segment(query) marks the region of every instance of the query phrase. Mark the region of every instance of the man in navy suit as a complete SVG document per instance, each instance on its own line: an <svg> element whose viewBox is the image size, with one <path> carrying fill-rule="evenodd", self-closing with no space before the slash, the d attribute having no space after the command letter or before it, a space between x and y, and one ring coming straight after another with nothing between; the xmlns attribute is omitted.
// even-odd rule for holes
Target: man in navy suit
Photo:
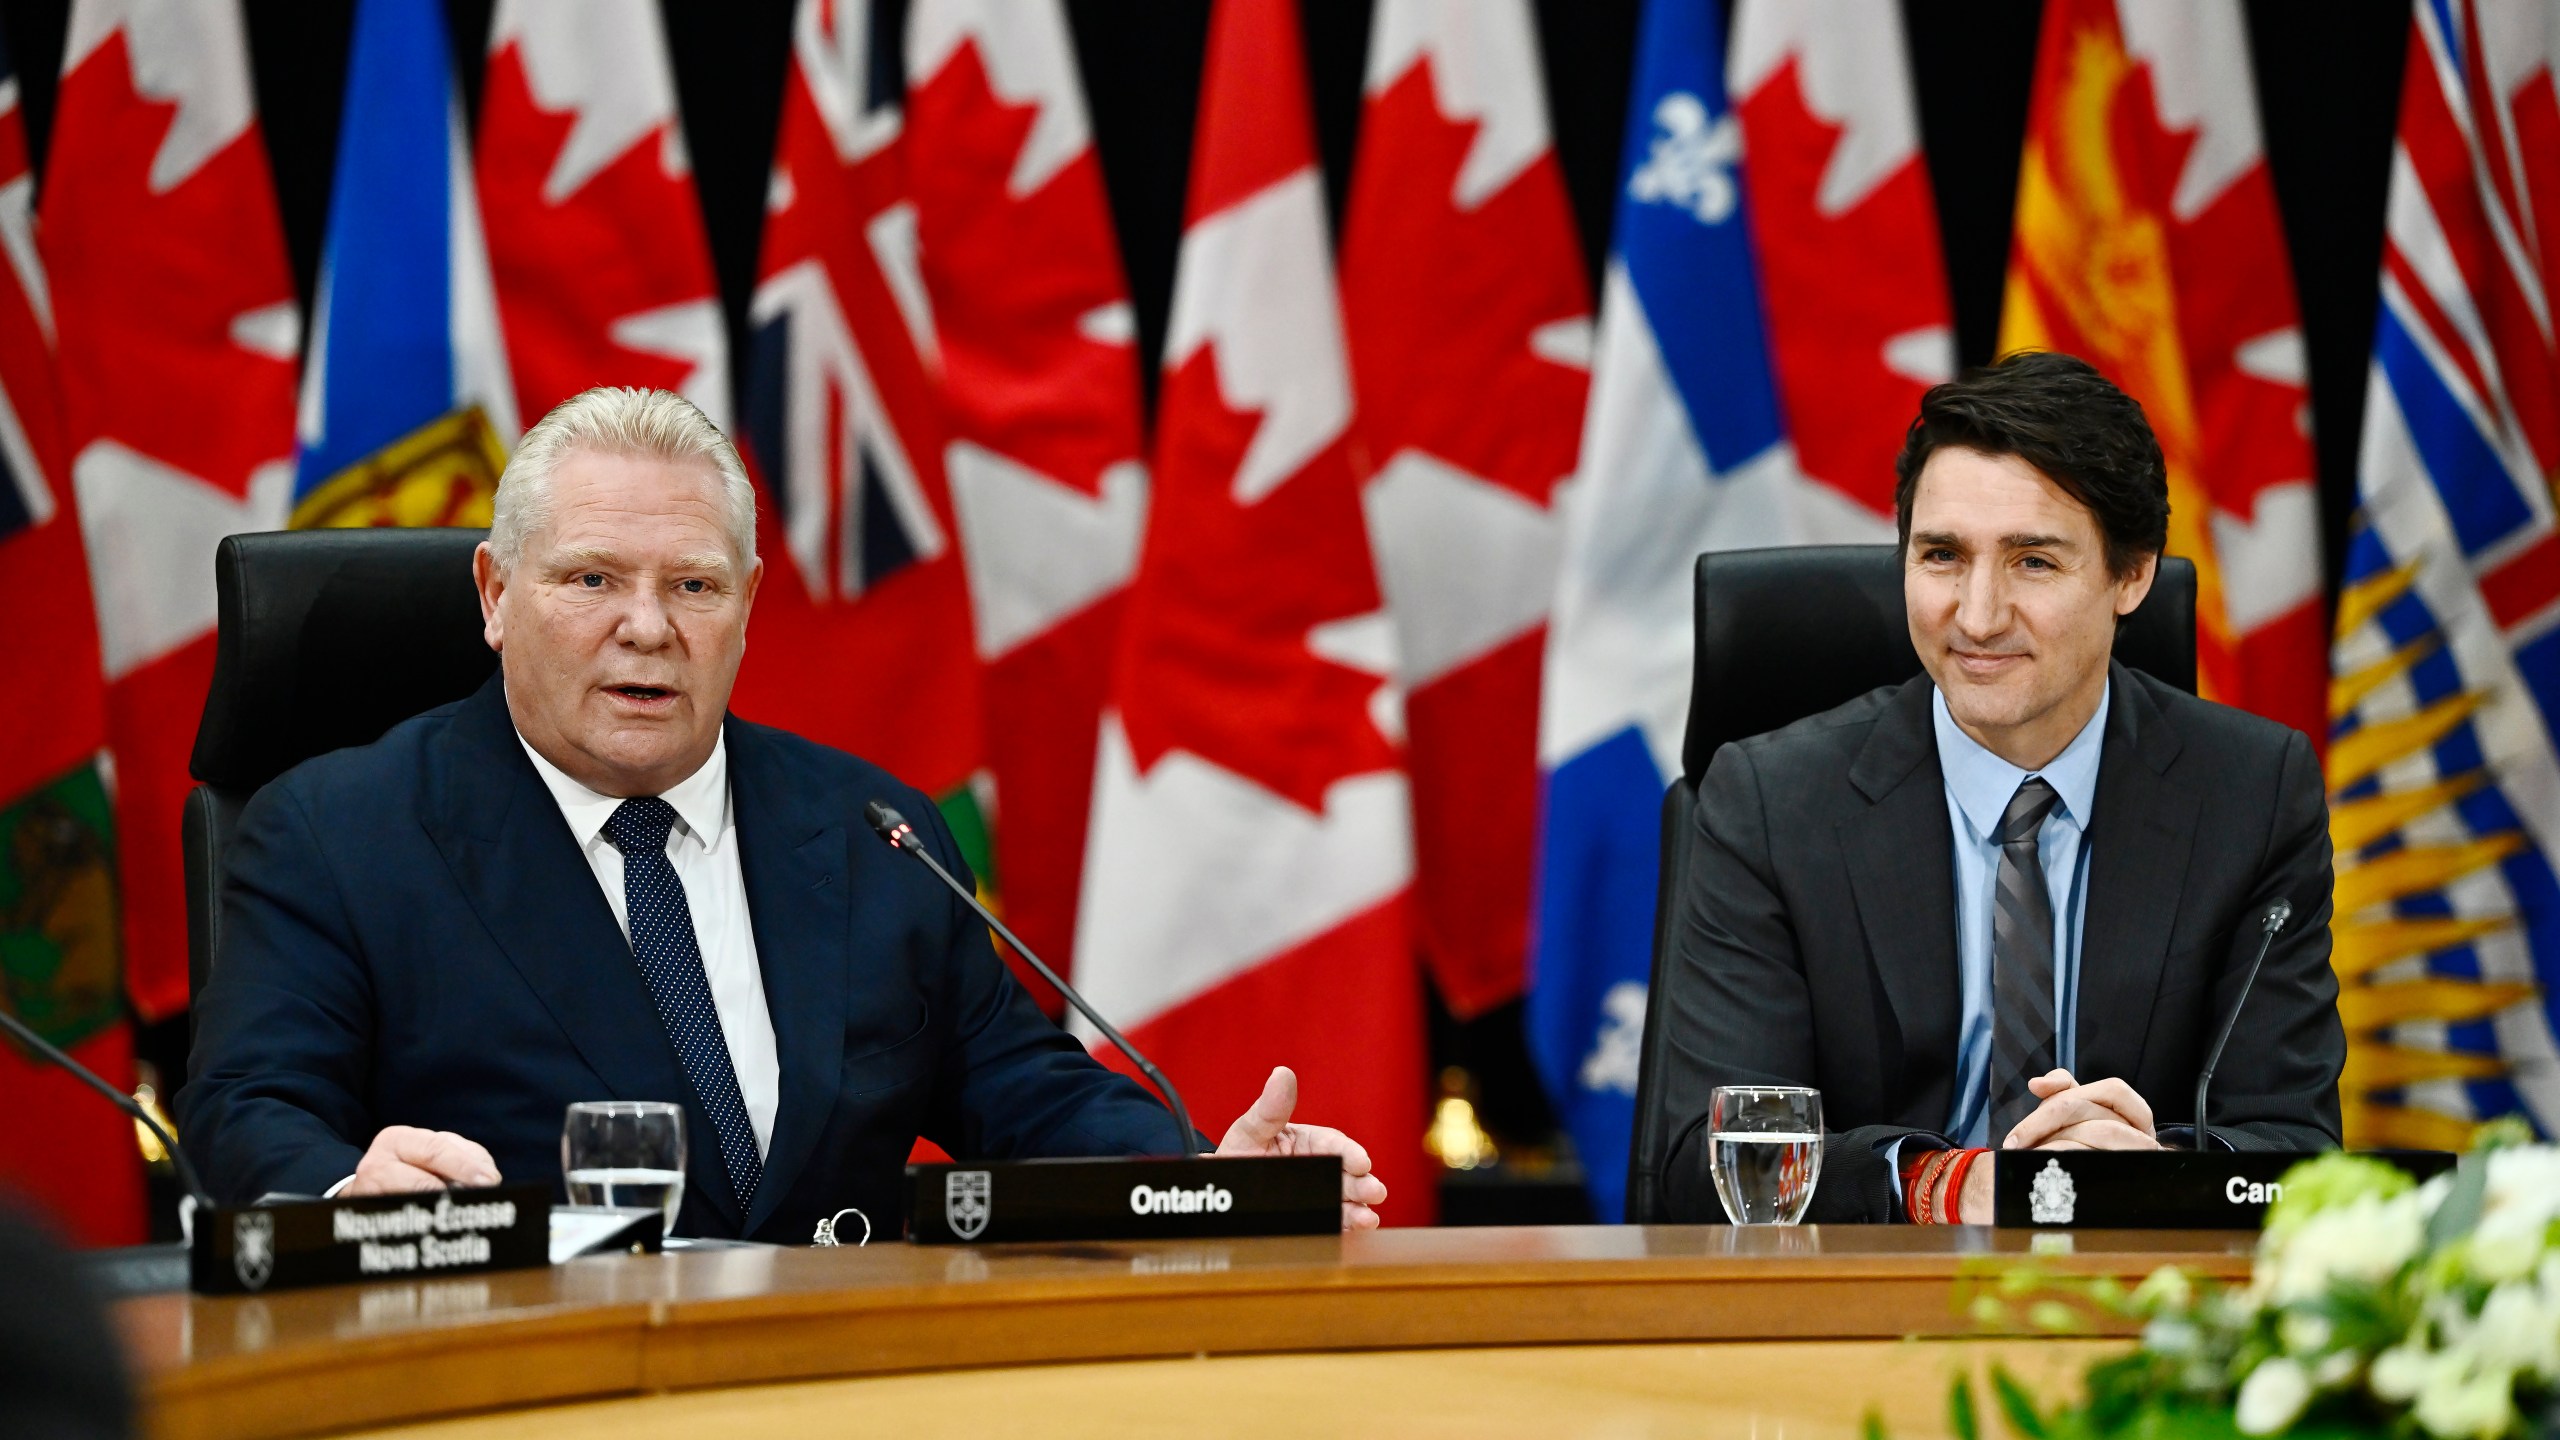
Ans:
<svg viewBox="0 0 2560 1440"><path fill-rule="evenodd" d="M865 802L881 798L910 814L945 867L968 876L933 803L862 759L726 715L759 580L753 492L733 447L695 407L664 391L600 389L568 400L528 433L499 484L491 535L473 559L488 640L501 671L473 697L406 721L376 743L310 760L263 789L244 812L229 860L216 965L197 1006L191 1080L177 1100L183 1140L219 1198L240 1202L267 1192L370 1194L556 1175L565 1105L595 1098L678 1100L687 1114L690 1168L679 1233L806 1243L821 1217L855 1206L895 1233L904 1161L919 1134L964 1157L1162 1154L1200 1148L1146 1091L1099 1064L1041 1014L994 953L985 926L922 869L885 846L860 819ZM1297 1081L1280 1068L1218 1153L1340 1155L1345 1229L1372 1227L1385 1192L1360 1145L1335 1130L1290 1123Z"/></svg>

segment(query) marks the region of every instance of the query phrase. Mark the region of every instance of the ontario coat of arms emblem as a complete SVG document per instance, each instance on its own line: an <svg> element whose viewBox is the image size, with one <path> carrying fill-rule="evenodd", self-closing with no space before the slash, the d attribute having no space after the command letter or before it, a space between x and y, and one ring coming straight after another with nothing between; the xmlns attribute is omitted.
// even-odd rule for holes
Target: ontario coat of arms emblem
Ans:
<svg viewBox="0 0 2560 1440"><path fill-rule="evenodd" d="M991 1171L953 1171L946 1176L945 1195L945 1219L954 1236L963 1241L974 1240L984 1232L991 1218Z"/></svg>
<svg viewBox="0 0 2560 1440"><path fill-rule="evenodd" d="M2066 1225L2072 1223L2076 1207L2076 1187L2069 1173L2061 1167L2058 1160L2048 1159L2046 1166L2033 1179L2030 1189L2030 1218L2032 1223L2042 1225Z"/></svg>
<svg viewBox="0 0 2560 1440"><path fill-rule="evenodd" d="M233 1238L233 1262L236 1275L245 1288L252 1291L260 1290L271 1276L275 1257L273 1215L265 1211L249 1210L235 1216Z"/></svg>

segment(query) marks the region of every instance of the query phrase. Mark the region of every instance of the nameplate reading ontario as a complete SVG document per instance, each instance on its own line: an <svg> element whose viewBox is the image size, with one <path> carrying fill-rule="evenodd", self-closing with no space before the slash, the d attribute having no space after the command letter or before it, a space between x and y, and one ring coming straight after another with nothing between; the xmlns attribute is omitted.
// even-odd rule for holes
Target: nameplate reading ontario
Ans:
<svg viewBox="0 0 2560 1440"><path fill-rule="evenodd" d="M2282 1176L2307 1155L2281 1152L2089 1151L2012 1151L1998 1155L1994 1183L1994 1222L2003 1228L2258 1229L2268 1206L2282 1197ZM2369 1153L2422 1181L2451 1168L2456 1158L2447 1151L2377 1151Z"/></svg>
<svg viewBox="0 0 2560 1440"><path fill-rule="evenodd" d="M195 1216L189 1287L199 1294L249 1294L322 1285L460 1275L548 1264L550 1188L536 1183L471 1189L216 1208Z"/></svg>
<svg viewBox="0 0 2560 1440"><path fill-rule="evenodd" d="M1341 1162L1333 1157L1257 1157L1220 1159L1063 1159L971 1164L920 1164L907 1167L907 1238L914 1243L945 1244L1326 1234L1340 1230Z"/></svg>

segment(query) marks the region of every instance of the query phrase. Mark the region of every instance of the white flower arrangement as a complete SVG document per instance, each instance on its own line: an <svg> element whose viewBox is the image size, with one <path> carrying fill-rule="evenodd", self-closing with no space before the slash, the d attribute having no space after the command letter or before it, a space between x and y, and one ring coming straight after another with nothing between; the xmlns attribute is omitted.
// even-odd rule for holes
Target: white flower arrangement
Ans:
<svg viewBox="0 0 2560 1440"><path fill-rule="evenodd" d="M2128 1295L2104 1284L2083 1288L2081 1300L2144 1325L2136 1352L2092 1367L2083 1404L2046 1412L2009 1377L1995 1371L2001 1409L2024 1440L2179 1440L2192 1436L2398 1437L2411 1440L2560 1440L2560 1147L2523 1143L2522 1127L2497 1126L2457 1170L2420 1185L2383 1161L2338 1153L2295 1166L2267 1220L2247 1285L2205 1286L2164 1268ZM1974 1440L1973 1397L1960 1380L1954 1407L1959 1434ZM2017 1296L2034 1284L2022 1275L2001 1288ZM2064 1308L2049 1300L2029 1309L2030 1317Z"/></svg>

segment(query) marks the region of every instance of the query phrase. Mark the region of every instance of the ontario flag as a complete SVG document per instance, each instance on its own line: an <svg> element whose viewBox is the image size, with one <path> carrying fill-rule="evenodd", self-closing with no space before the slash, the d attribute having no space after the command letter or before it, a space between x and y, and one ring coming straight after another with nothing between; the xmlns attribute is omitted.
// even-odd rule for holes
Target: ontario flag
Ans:
<svg viewBox="0 0 2560 1440"><path fill-rule="evenodd" d="M1147 482L1134 321L1064 11L1058 0L919 0L908 17L907 140L923 277L936 325L947 441L942 452L966 575L985 705L985 759L993 780L994 867L979 877L999 894L1010 926L1058 969L1070 970L1102 707L1146 508Z"/></svg>
<svg viewBox="0 0 2560 1440"><path fill-rule="evenodd" d="M981 705L969 598L946 471L936 328L919 258L918 213L909 184L895 7L850 0L803 0L796 8L751 326L742 430L760 490L759 549L766 562L751 648L733 702L743 714L864 755L943 801L973 865L985 860L984 831L970 785L983 763Z"/></svg>
<svg viewBox="0 0 2560 1440"><path fill-rule="evenodd" d="M1081 988L1182 1085L1200 1116L1238 1115L1258 1094L1271 1064L1290 1064L1302 1079L1301 1116L1347 1130L1369 1148L1398 1223L1428 1222L1433 1204L1422 1145L1426 1097L1420 976L1413 960L1406 912L1412 872L1408 787L1401 766L1393 639L1363 519L1353 414L1296 9L1292 0L1216 0L1210 21L1184 233L1173 290L1156 449L1156 494L1127 611L1111 705L1103 719L1077 948Z"/></svg>
<svg viewBox="0 0 2560 1440"><path fill-rule="evenodd" d="M252 93L241 15L231 4L165 5L139 0L77 0L71 10L39 227L59 342L66 452L95 595L107 710L130 995L142 1016L156 1020L188 1004L184 895L177 817L190 784L187 765L213 664L214 547L225 534L282 526L292 497L298 313Z"/></svg>
<svg viewBox="0 0 2560 1440"><path fill-rule="evenodd" d="M1381 582L1395 625L1413 796L1417 940L1447 1006L1463 1018L1517 997L1525 985L1538 800L1537 723L1541 657L1559 550L1551 497L1573 469L1588 376L1592 326L1580 248L1549 133L1533 19L1527 0L1383 0L1374 15L1359 145L1343 245L1343 301L1361 431L1375 470L1362 495Z"/></svg>
<svg viewBox="0 0 2560 1440"><path fill-rule="evenodd" d="M2560 10L2530 5L2433 0L2413 6L2359 462L2360 507L2338 600L2327 768L2336 869L2332 958L2349 1045L2340 1095L2348 1145L2464 1149L2479 1120L2521 1109L2547 1135L2560 1133L2560 762L2560 534L2560 361L2551 312L2560 272Z"/></svg>
<svg viewBox="0 0 2560 1440"><path fill-rule="evenodd" d="M2086 358L2140 402L2162 448L2170 490L2169 550L2197 566L2198 676L2203 695L2288 723L2319 741L2327 734L2320 536L2304 350L2288 260L2263 151L2244 19L2239 0L2053 0L2044 13L2000 335L2000 348L2061 350Z"/></svg>
<svg viewBox="0 0 2560 1440"><path fill-rule="evenodd" d="M74 494L69 486L48 287L37 257L27 246L11 244L0 267L0 564L14 580L20 609L0 664L0 690L18 700L0 711L0 1006L122 1089L134 1080L116 902L114 829L99 762L106 738L106 710L90 584ZM31 1200L68 1235L88 1245L128 1244L143 1239L142 1173L132 1125L68 1075L0 1042L0 1185ZM14 65L0 48L0 234L23 237L33 231L33 185Z"/></svg>
<svg viewBox="0 0 2560 1440"><path fill-rule="evenodd" d="M732 405L727 338L701 210L697 201L659 8L648 0L500 0L493 19L476 158L479 201L517 412L528 424L581 390L600 385L644 386L680 392L725 430Z"/></svg>

